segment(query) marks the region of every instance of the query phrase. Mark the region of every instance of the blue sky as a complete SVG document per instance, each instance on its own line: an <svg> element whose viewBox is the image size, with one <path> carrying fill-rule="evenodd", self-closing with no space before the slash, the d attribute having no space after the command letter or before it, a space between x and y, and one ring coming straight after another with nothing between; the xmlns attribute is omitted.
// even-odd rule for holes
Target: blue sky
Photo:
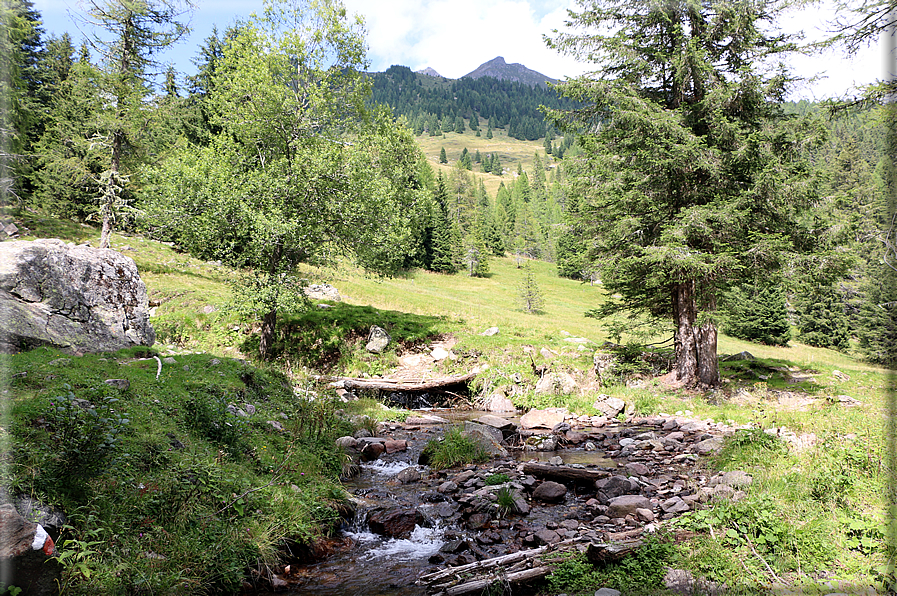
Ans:
<svg viewBox="0 0 897 596"><path fill-rule="evenodd" d="M347 10L365 17L371 69L379 72L394 64L402 64L418 70L428 66L451 79L461 77L492 58L503 56L508 63L517 62L551 77L561 79L586 72L589 68L544 47L542 35L562 26L570 0L376 0L344 0ZM818 99L842 94L856 84L866 84L882 76L883 57L877 47L871 47L850 61L833 51L791 61L795 73L805 77L820 75L826 77L814 84L801 86L792 93L792 98ZM181 73L192 74L195 70L191 60L196 55L198 47L216 25L221 29L263 7L263 0L195 0L191 35L161 57L162 62L172 62ZM69 15L83 13L78 0L33 0L35 7L42 15L46 32L59 34L68 30L77 44L83 36ZM796 11L783 26L791 30L802 28L811 40L824 35L825 20L833 15L825 2L815 8Z"/></svg>

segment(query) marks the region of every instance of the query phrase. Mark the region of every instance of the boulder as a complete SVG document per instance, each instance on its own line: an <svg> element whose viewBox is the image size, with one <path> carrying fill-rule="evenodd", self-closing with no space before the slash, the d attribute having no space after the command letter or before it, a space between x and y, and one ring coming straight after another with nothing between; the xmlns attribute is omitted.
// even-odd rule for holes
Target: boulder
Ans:
<svg viewBox="0 0 897 596"><path fill-rule="evenodd" d="M58 240L0 242L0 351L9 353L44 345L53 346L72 353L105 352L136 346L151 346L156 338L150 322L146 289L133 260L113 250L70 245Z"/></svg>
<svg viewBox="0 0 897 596"><path fill-rule="evenodd" d="M449 357L451 353L441 346L437 346L432 350L430 355L434 361L440 361L445 359Z"/></svg>
<svg viewBox="0 0 897 596"><path fill-rule="evenodd" d="M501 432L489 427L469 422L465 424L465 429L462 433L462 435L480 444L493 457L507 457L509 452L502 446L492 433L495 432L500 436Z"/></svg>
<svg viewBox="0 0 897 596"><path fill-rule="evenodd" d="M572 394L578 391L579 385L571 375L567 373L559 373L549 372L542 376L542 378L538 381L534 390L536 394L558 394L565 395Z"/></svg>
<svg viewBox="0 0 897 596"><path fill-rule="evenodd" d="M605 515L611 518L623 518L631 514L635 514L637 509L651 509L650 501L646 497L639 495L623 495L610 500L608 504L608 508Z"/></svg>
<svg viewBox="0 0 897 596"><path fill-rule="evenodd" d="M675 496L663 501L660 505L661 509L666 513L677 514L686 512L690 510L689 506L680 496Z"/></svg>
<svg viewBox="0 0 897 596"><path fill-rule="evenodd" d="M631 462L626 464L624 468L627 473L631 475L638 476L645 476L650 474L650 469L645 464L637 462Z"/></svg>
<svg viewBox="0 0 897 596"><path fill-rule="evenodd" d="M533 409L520 418L520 426L525 429L542 428L551 429L557 424L564 421L565 416L568 412L564 409L556 408L543 409L545 410Z"/></svg>
<svg viewBox="0 0 897 596"><path fill-rule="evenodd" d="M593 408L597 409L605 416L612 419L625 409L625 402L621 399L602 394L601 394L593 404Z"/></svg>
<svg viewBox="0 0 897 596"><path fill-rule="evenodd" d="M402 485L418 482L421 478L421 474L415 467L409 466L396 474L395 479Z"/></svg>
<svg viewBox="0 0 897 596"><path fill-rule="evenodd" d="M385 450L387 454L390 454L398 452L403 452L407 450L407 440L386 440L384 443Z"/></svg>
<svg viewBox="0 0 897 596"><path fill-rule="evenodd" d="M491 412L515 412L516 408L513 403L508 397L501 393L496 392L489 396L486 400L484 407L485 410Z"/></svg>
<svg viewBox="0 0 897 596"><path fill-rule="evenodd" d="M424 522L424 515L415 509L395 508L391 509L381 510L370 513L368 517L368 523L370 530L374 533L395 538L408 538L416 526Z"/></svg>
<svg viewBox="0 0 897 596"><path fill-rule="evenodd" d="M307 297L314 300L328 300L338 302L342 300L338 290L333 286L324 282L323 284L312 284L304 288L304 292Z"/></svg>
<svg viewBox="0 0 897 596"><path fill-rule="evenodd" d="M485 336L493 336L499 333L499 328L497 327L490 327L480 334L480 335Z"/></svg>
<svg viewBox="0 0 897 596"><path fill-rule="evenodd" d="M372 326L370 330L367 343L365 348L367 352L380 354L384 351L391 341L391 338L385 330L377 326Z"/></svg>
<svg viewBox="0 0 897 596"><path fill-rule="evenodd" d="M540 501L551 503L557 503L562 501L567 493L567 489L565 485L551 481L545 481L538 486L533 493L533 498Z"/></svg>
<svg viewBox="0 0 897 596"><path fill-rule="evenodd" d="M480 424L488 426L499 430L500 431L511 431L514 429L514 425L511 421L501 417L487 414L479 417L474 421Z"/></svg>

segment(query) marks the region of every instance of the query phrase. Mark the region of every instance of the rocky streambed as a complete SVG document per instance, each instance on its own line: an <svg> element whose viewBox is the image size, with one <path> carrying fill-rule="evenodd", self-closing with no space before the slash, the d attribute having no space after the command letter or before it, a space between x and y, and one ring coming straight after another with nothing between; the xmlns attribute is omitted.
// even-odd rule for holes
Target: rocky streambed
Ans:
<svg viewBox="0 0 897 596"><path fill-rule="evenodd" d="M721 448L724 436L737 430L732 426L680 416L629 418L625 424L602 417L579 417L560 410L535 410L518 419L470 412L460 421L429 413L409 418L405 423L382 424L376 436L343 437L339 443L358 460L358 473L344 481L356 504L356 518L347 521L333 555L316 565L280 569L275 583L281 590L321 594L425 594L427 588L415 584L420 576L444 567L465 565L541 546L572 542L585 544L624 540L655 530L660 523L719 499L740 499L753 479L742 471L711 475L702 469L701 458ZM420 455L427 441L441 436L449 426L458 425L488 448L494 457L487 463L436 471L421 462Z"/></svg>

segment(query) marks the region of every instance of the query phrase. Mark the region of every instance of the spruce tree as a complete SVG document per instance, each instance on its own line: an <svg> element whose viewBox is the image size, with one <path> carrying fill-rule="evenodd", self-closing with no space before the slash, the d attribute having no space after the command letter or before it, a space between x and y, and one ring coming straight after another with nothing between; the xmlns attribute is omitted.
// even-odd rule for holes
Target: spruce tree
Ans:
<svg viewBox="0 0 897 596"><path fill-rule="evenodd" d="M443 164L447 164L448 162L447 156L446 153L444 146L440 148L439 163Z"/></svg>
<svg viewBox="0 0 897 596"><path fill-rule="evenodd" d="M544 306L544 299L541 291L535 279L530 263L527 260L522 267L522 277L518 287L518 294L521 306L525 312L535 314L541 313Z"/></svg>
<svg viewBox="0 0 897 596"><path fill-rule="evenodd" d="M797 312L799 332L796 339L801 342L813 346L844 350L849 347L849 329L847 317L845 313L843 300L837 289L831 286L818 286L804 289L797 297L795 306Z"/></svg>
<svg viewBox="0 0 897 596"><path fill-rule="evenodd" d="M723 329L726 333L734 337L763 344L785 346L791 337L790 326L784 293L781 288L773 285L736 287L725 294L721 307L724 322Z"/></svg>

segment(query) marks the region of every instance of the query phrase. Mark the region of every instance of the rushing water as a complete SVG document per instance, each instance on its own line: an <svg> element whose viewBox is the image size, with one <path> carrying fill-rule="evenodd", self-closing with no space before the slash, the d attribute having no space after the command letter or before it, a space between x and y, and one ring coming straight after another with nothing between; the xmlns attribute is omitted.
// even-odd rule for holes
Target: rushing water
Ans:
<svg viewBox="0 0 897 596"><path fill-rule="evenodd" d="M424 439L435 437L438 433L425 437L408 434L411 441L407 452L394 454L373 462L361 464L361 474L343 483L346 490L355 496L359 511L355 519L342 530L338 550L324 561L296 569L289 575L290 589L285 593L290 595L309 594L319 596L423 596L426 592L422 586L416 586L415 581L423 574L435 568L427 560L444 545L444 528L432 519L427 527L416 527L408 538L402 539L384 537L370 532L366 522L366 509L375 506L399 505L416 507L424 514L432 505L421 501L420 484L400 485L386 482L408 466L416 466L425 477L430 470L416 464ZM511 452L511 457L520 461L548 461L551 457L560 456L565 464L596 465L600 467L613 467L615 462L606 458L604 452L567 449L551 453L518 450ZM453 424L477 418L485 413L455 410L432 410L427 413L447 418ZM542 523L553 518L551 508L534 508L528 519ZM516 423L517 417L507 417Z"/></svg>

